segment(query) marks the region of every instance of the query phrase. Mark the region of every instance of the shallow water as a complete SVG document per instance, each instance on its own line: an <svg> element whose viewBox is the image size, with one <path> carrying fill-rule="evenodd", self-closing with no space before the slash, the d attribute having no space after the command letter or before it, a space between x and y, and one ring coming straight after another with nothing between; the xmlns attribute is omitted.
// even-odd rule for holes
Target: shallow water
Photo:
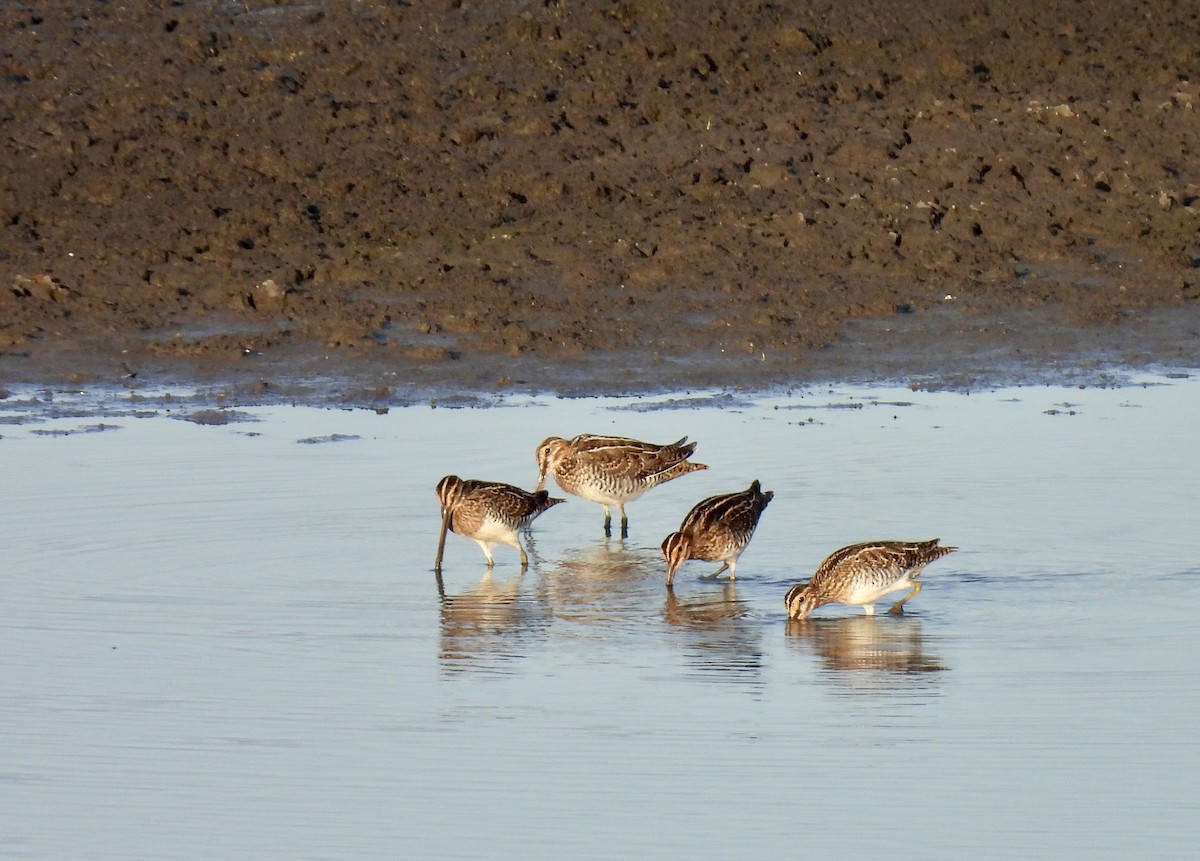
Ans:
<svg viewBox="0 0 1200 861"><path fill-rule="evenodd" d="M1018 388L968 394L833 387L777 395L577 400L523 399L487 409L401 408L386 413L273 406L196 417L196 409L93 393L0 401L0 465L5 483L0 773L0 858L732 858L793 851L817 857L1190 858L1200 834L1200 676L1193 653L1200 633L1198 381L1156 378L1121 389ZM546 435L620 433L662 442L690 434L709 469L665 485L630 505L630 539L604 539L600 507L572 497L535 523L527 573L505 546L490 577L475 543L450 535L440 591L432 569L439 520L433 485L445 473L534 485L534 448ZM849 608L826 607L808 624L787 623L781 597L834 549L857 540L938 537L962 549L926 570L926 586L905 617L864 617ZM657 545L700 497L743 488L755 477L776 493L733 584L701 580L715 565L688 562L670 595Z"/></svg>

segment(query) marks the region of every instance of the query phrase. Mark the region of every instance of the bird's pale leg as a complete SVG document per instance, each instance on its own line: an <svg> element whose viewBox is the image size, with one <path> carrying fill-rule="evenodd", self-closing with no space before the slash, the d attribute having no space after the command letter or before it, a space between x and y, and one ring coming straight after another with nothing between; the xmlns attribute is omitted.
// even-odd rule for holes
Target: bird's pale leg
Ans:
<svg viewBox="0 0 1200 861"><path fill-rule="evenodd" d="M602 505L605 513L604 524L604 532L606 537L611 537L611 513L608 505Z"/></svg>
<svg viewBox="0 0 1200 861"><path fill-rule="evenodd" d="M624 539L628 537L628 519L622 503L618 503L618 507L621 517L621 538Z"/></svg>
<svg viewBox="0 0 1200 861"><path fill-rule="evenodd" d="M494 565L494 560L490 546L487 542L480 541L476 538L476 543L482 548L487 561L487 566L490 570Z"/></svg>
<svg viewBox="0 0 1200 861"><path fill-rule="evenodd" d="M875 614L874 605L872 604L863 604L864 614L868 616L872 616Z"/></svg>
<svg viewBox="0 0 1200 861"><path fill-rule="evenodd" d="M889 609L888 613L894 615L900 615L904 613L903 605L909 600L915 596L921 591L923 584L921 581L915 581L913 589L906 596L896 603Z"/></svg>
<svg viewBox="0 0 1200 861"><path fill-rule="evenodd" d="M714 572L707 575L701 575L699 579L706 580L714 580L723 572L727 569L731 569L728 562L723 562L722 566ZM731 573L731 580L734 575Z"/></svg>

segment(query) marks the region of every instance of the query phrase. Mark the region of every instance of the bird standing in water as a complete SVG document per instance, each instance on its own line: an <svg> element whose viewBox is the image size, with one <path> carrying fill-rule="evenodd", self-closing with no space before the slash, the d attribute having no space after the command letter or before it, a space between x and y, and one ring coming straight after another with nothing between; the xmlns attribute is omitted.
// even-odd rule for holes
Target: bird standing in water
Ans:
<svg viewBox="0 0 1200 861"><path fill-rule="evenodd" d="M435 570L440 571L445 539L448 530L476 541L483 550L489 569L494 565L491 547L495 544L505 544L519 550L522 568L528 567L528 557L519 537L519 531L528 527L533 520L548 508L565 500L552 497L544 489L531 493L510 484L464 479L450 475L440 480L436 490L442 509L442 521Z"/></svg>
<svg viewBox="0 0 1200 861"><path fill-rule="evenodd" d="M660 547L668 566L667 586L671 589L676 571L686 560L722 561L721 567L708 578L714 578L729 568L731 580L736 578L736 562L751 540L762 513L773 498L773 491L762 491L759 480L754 480L748 489L740 492L712 496L696 504L684 519L679 530L668 535Z"/></svg>
<svg viewBox="0 0 1200 861"><path fill-rule="evenodd" d="M862 606L867 616L874 613L874 603L887 595L910 589L907 595L891 607L889 613L902 614L904 604L920 591L923 584L917 580L926 565L958 549L939 545L939 539L919 542L883 541L862 543L840 548L823 561L809 582L793 586L784 597L789 619L804 619L817 607L831 603Z"/></svg>
<svg viewBox="0 0 1200 861"><path fill-rule="evenodd" d="M564 491L598 503L603 506L605 512L604 529L606 535L611 535L611 507L616 506L621 518L621 538L628 536L628 521L624 506L653 487L693 471L707 469L706 465L689 462L697 443L688 443L686 437L668 445L658 445L622 437L581 434L569 440L551 436L539 446L536 453L539 469L538 490L542 489L548 476L552 475Z"/></svg>

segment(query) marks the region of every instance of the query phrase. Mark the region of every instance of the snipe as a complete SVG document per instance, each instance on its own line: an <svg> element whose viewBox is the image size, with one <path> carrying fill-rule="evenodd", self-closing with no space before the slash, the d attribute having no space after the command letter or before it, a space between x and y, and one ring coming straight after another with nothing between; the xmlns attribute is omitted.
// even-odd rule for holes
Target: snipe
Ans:
<svg viewBox="0 0 1200 861"><path fill-rule="evenodd" d="M606 535L611 535L611 507L616 507L621 517L621 538L628 536L628 521L624 506L658 485L693 471L707 469L706 465L689 462L697 443L688 443L686 437L668 445L659 445L622 437L581 434L569 440L551 436L539 446L536 453L539 469L538 490L542 489L548 476L552 475L562 490L600 504L605 512L604 529Z"/></svg>
<svg viewBox="0 0 1200 861"><path fill-rule="evenodd" d="M565 500L551 497L543 489L532 493L509 484L476 480L464 480L452 474L441 479L436 490L442 509L442 523L435 569L440 571L445 539L447 530L476 541L483 550L489 568L495 564L491 549L494 544L505 544L519 550L522 567L528 567L528 556L520 541L519 533L544 511Z"/></svg>
<svg viewBox="0 0 1200 861"><path fill-rule="evenodd" d="M809 582L793 586L784 597L789 619L804 619L817 607L831 603L862 606L867 615L874 614L874 603L887 595L910 589L907 595L891 607L890 613L902 613L904 604L920 592L923 584L917 579L927 564L955 551L955 547L941 546L938 539L918 542L890 541L867 542L844 547L836 551L823 561Z"/></svg>
<svg viewBox="0 0 1200 861"><path fill-rule="evenodd" d="M728 568L730 580L735 579L737 560L750 542L762 513L773 498L773 491L762 491L759 480L754 480L746 491L712 496L696 504L684 519L679 530L668 535L660 547L668 566L667 587L672 587L673 579L678 568L689 559L723 562L721 567L709 577L713 579Z"/></svg>

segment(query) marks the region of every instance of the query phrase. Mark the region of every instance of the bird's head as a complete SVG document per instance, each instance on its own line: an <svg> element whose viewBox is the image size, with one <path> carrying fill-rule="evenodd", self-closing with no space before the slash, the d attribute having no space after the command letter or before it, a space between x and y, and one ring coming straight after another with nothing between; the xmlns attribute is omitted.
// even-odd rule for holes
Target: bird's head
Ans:
<svg viewBox="0 0 1200 861"><path fill-rule="evenodd" d="M673 532L666 537L662 543L661 548L662 555L666 561L668 570L667 583L668 588L672 586L674 576L678 568L689 558L691 549L691 539L682 532Z"/></svg>
<svg viewBox="0 0 1200 861"><path fill-rule="evenodd" d="M550 437L538 446L536 453L539 475L535 491L539 491L543 489L547 476L557 471L557 467L569 453L569 447L566 441L559 437Z"/></svg>
<svg viewBox="0 0 1200 861"><path fill-rule="evenodd" d="M792 587L785 596L785 605L787 609L789 619L796 620L805 618L821 603L815 591L809 583L803 583Z"/></svg>
<svg viewBox="0 0 1200 861"><path fill-rule="evenodd" d="M447 475L438 482L436 492L441 504L443 515L454 506L464 493L464 482L456 475Z"/></svg>

